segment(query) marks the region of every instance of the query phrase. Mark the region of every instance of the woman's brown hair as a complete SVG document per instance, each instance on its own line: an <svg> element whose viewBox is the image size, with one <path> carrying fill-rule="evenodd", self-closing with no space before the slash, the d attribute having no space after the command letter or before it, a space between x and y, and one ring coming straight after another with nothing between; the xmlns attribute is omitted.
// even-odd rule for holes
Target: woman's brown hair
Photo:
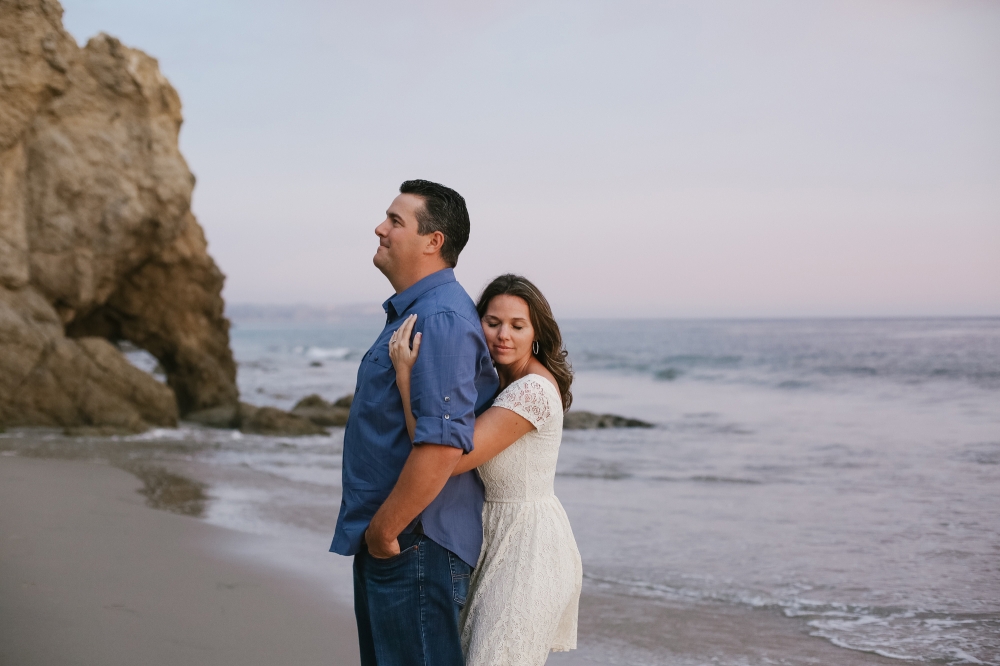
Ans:
<svg viewBox="0 0 1000 666"><path fill-rule="evenodd" d="M539 349L534 355L554 377L561 393L564 410L568 410L572 402L572 393L570 389L573 378L573 371L567 358L568 353L563 347L560 329L554 318L549 304L537 287L524 277L512 274L504 274L496 278L484 289L477 302L477 311L482 320L492 299L500 295L511 295L521 298L528 304L531 322Z"/></svg>

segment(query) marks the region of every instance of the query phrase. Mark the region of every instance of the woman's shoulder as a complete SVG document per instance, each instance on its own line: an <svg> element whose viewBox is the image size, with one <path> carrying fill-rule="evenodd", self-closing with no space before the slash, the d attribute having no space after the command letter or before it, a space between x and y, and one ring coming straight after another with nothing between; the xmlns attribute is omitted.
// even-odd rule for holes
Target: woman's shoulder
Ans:
<svg viewBox="0 0 1000 666"><path fill-rule="evenodd" d="M502 390L492 405L514 411L528 419L536 428L540 428L557 411L561 411L561 398L553 378L544 375L540 373L531 372L511 382Z"/></svg>
<svg viewBox="0 0 1000 666"><path fill-rule="evenodd" d="M542 380L542 385L550 390L555 396L560 404L562 403L562 397L557 380L553 374L540 362L532 363L532 366L528 375Z"/></svg>
<svg viewBox="0 0 1000 666"><path fill-rule="evenodd" d="M532 372L521 379L527 380L532 384L542 389L547 391L561 401L561 395L556 380L547 370L543 372Z"/></svg>

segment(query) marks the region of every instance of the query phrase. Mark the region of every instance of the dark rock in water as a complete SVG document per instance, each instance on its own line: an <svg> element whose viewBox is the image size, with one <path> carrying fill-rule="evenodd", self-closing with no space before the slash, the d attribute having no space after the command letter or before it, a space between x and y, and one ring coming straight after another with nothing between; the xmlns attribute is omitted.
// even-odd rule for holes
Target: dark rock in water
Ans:
<svg viewBox="0 0 1000 666"><path fill-rule="evenodd" d="M315 361L310 362L309 366L312 367L323 367L323 366L322 362L313 360Z"/></svg>
<svg viewBox="0 0 1000 666"><path fill-rule="evenodd" d="M145 431L145 427L134 428L110 426L105 425L103 426L90 426L68 427L63 430L64 435L72 437L93 437L98 438L133 435Z"/></svg>
<svg viewBox="0 0 1000 666"><path fill-rule="evenodd" d="M307 419L320 426L341 426L346 425L350 410L350 400L347 399L348 404L344 406L345 397L332 404L315 393L299 401L292 410L293 414Z"/></svg>
<svg viewBox="0 0 1000 666"><path fill-rule="evenodd" d="M654 375L655 378L660 380L671 381L675 379L682 374L680 371L674 368L667 368L656 372Z"/></svg>
<svg viewBox="0 0 1000 666"><path fill-rule="evenodd" d="M302 408L321 408L325 409L333 406L318 394L312 394L302 399L293 407L293 411Z"/></svg>
<svg viewBox="0 0 1000 666"><path fill-rule="evenodd" d="M246 433L281 436L325 435L327 431L307 418L272 407L257 407L242 402L240 406L241 424L240 430Z"/></svg>
<svg viewBox="0 0 1000 666"><path fill-rule="evenodd" d="M257 406L244 402L240 402L238 408L238 420L240 424L247 422L251 419L259 408Z"/></svg>
<svg viewBox="0 0 1000 666"><path fill-rule="evenodd" d="M290 413L273 407L259 407L246 403L239 403L239 408L224 406L196 412L187 415L185 419L205 426L219 428L238 428L244 432L259 434L296 436L301 435L328 434L322 426L340 426L346 423L349 409L331 404L318 395L313 394L299 401Z"/></svg>
<svg viewBox="0 0 1000 666"><path fill-rule="evenodd" d="M303 417L320 426L342 426L346 425L350 410L343 408L331 406L329 409L305 408L293 410L293 414Z"/></svg>
<svg viewBox="0 0 1000 666"><path fill-rule="evenodd" d="M209 427L226 429L239 427L241 419L240 411L237 406L229 405L225 405L187 414L183 419Z"/></svg>
<svg viewBox="0 0 1000 666"><path fill-rule="evenodd" d="M653 424L636 419L610 414L598 414L586 411L572 410L564 415L563 429L570 430L616 428L652 428Z"/></svg>
<svg viewBox="0 0 1000 666"><path fill-rule="evenodd" d="M333 406L350 408L352 404L354 395L353 393L344 396L337 400Z"/></svg>
<svg viewBox="0 0 1000 666"><path fill-rule="evenodd" d="M110 427L128 430L175 424L179 415L238 403L238 393L221 293L224 277L208 253L204 233L190 210L194 179L177 145L182 118L180 100L153 58L101 33L81 48L61 24L62 9L55 0L0 1L0 279L0 420L10 426ZM156 357L166 372L167 386L132 366L110 342L126 339Z"/></svg>

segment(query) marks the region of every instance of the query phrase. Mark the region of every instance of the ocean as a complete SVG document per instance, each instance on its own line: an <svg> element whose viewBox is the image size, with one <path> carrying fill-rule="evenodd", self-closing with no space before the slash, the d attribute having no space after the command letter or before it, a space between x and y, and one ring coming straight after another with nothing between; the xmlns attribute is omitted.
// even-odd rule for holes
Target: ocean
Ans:
<svg viewBox="0 0 1000 666"><path fill-rule="evenodd" d="M1000 665L1000 319L626 320L568 320L560 323L576 374L574 408L646 419L654 428L565 432L555 485L580 545L585 573L579 656L594 664L695 664L818 663L812 645L835 651L824 663L867 663L866 659L919 663ZM157 462L207 484L203 519L229 528L280 535L315 549L328 547L339 504L342 428L325 437L291 438L256 436L186 425L127 438L131 456ZM235 322L231 337L244 401L287 408L311 392L332 400L352 391L359 359L382 326L378 317L355 316L324 323ZM152 371L152 359L132 351L133 362ZM19 433L4 434L0 446L11 448Z"/></svg>

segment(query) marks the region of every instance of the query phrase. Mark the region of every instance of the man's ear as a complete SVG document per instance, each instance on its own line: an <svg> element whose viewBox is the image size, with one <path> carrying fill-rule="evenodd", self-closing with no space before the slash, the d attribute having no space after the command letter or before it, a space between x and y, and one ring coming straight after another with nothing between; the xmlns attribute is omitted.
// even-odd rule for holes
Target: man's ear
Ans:
<svg viewBox="0 0 1000 666"><path fill-rule="evenodd" d="M445 239L444 234L440 231L434 231L424 236L425 242L424 254L433 254L438 253L442 250Z"/></svg>

